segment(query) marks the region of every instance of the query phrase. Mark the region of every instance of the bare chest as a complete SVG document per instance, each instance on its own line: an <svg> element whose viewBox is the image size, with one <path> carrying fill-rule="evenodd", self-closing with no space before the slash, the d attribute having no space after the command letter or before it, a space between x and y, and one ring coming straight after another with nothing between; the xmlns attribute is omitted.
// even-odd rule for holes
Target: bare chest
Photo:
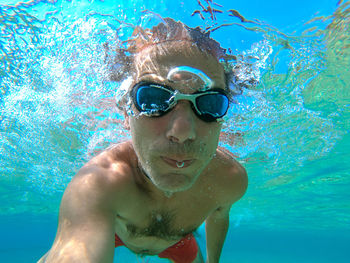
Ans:
<svg viewBox="0 0 350 263"><path fill-rule="evenodd" d="M167 201L162 200L162 201L144 199L132 202L128 205L128 209L117 214L115 220L116 224L116 233L131 239L139 239L149 237L165 240L178 240L187 235L195 231L203 222L210 213L215 207L215 202L199 195L191 197L189 196L186 197L170 199Z"/></svg>

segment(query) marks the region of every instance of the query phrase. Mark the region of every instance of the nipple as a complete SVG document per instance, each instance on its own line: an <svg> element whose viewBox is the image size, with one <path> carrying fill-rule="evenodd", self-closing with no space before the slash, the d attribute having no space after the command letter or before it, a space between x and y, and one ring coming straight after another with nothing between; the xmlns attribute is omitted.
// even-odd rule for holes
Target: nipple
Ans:
<svg viewBox="0 0 350 263"><path fill-rule="evenodd" d="M162 222L162 216L159 214L156 215L156 220L160 222L161 220Z"/></svg>

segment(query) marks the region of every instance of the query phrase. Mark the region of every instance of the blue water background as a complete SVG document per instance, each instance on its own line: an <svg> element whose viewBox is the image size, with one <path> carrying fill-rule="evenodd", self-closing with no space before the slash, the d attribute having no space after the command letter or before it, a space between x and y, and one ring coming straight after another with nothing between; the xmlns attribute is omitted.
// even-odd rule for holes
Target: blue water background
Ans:
<svg viewBox="0 0 350 263"><path fill-rule="evenodd" d="M311 19L322 16L331 16L344 1L331 0L293 1L228 1L217 1L226 9L236 9L248 19L257 19L269 25L262 33L247 30L237 25L215 31L212 36L221 42L224 48L230 48L236 53L258 56L264 64L256 67L261 82L257 87L246 90L238 100L246 106L239 113L245 118L239 119L233 110L229 113L234 121L229 121L225 130L229 134L238 132L244 134L243 139L235 139L234 144L224 140L222 144L234 152L248 171L250 183L246 196L232 208L230 230L223 250L221 262L263 263L314 262L349 262L350 226L350 135L349 110L350 104L349 59L349 16L343 18L343 23L333 29L328 37L311 35L309 39L299 37L304 30L313 26L324 32L333 19L304 24ZM49 42L54 53L44 47L38 54L30 47L25 62L47 61L27 67L24 72L29 75L40 74L40 79L13 74L20 66L16 65L1 77L0 103L3 111L0 120L1 129L0 168L0 195L2 202L0 209L0 261L4 263L35 262L49 249L55 236L59 203L65 187L79 167L98 150L106 146L102 141L110 136L112 140L126 135L111 132L118 126L104 126L100 124L80 125L88 120L83 115L91 114L102 122L110 117L119 118L114 110L99 113L98 108L70 105L67 101L81 83L83 92L98 96L102 91L97 88L85 90L85 82L99 83L97 70L86 76L77 74L92 60L88 55L79 57L76 67L71 72L83 77L69 78L70 83L43 68L55 67L56 72L67 66L71 66L70 61L58 62L76 47L82 48L82 43L89 42L89 38L78 40L85 34L77 22L76 26L49 32L55 43ZM136 22L135 15L142 9L149 9L185 22L192 26L207 24L191 13L198 8L197 1L51 1L33 1L30 5L16 6L43 20L55 17L65 25L71 25L90 14L95 11ZM117 248L115 262L143 262L123 248ZM19 103L5 104L6 100L21 89L25 98ZM61 39L59 33L64 31L78 33L70 39L77 46L71 46ZM23 42L30 43L30 31L15 42L25 51ZM39 80L49 84L49 89L57 92L55 98L45 97L45 86ZM1 12L11 12L2 8L19 2L0 0ZM199 231L200 246L205 250L204 231L202 226ZM282 40L287 39L294 49L280 49ZM144 262L167 262L153 257L149 257ZM232 21L226 16L217 16L220 22ZM1 34L2 45L10 40ZM75 122L69 121L71 116L82 118ZM43 101L42 109L32 110L38 105ZM86 98L82 94L80 100L86 102ZM42 38L35 47L41 46ZM62 96L62 90L69 90ZM280 36L281 32L289 37Z"/></svg>

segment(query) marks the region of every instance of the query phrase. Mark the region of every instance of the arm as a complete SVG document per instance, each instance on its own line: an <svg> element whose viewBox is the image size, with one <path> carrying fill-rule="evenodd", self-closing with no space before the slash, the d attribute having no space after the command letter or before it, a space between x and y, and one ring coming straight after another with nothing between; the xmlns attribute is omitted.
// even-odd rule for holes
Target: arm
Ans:
<svg viewBox="0 0 350 263"><path fill-rule="evenodd" d="M109 188L104 172L97 169L85 168L76 176L68 186L63 196L60 209L59 224L56 237L53 245L51 249L38 263L54 263L58 262L63 263L67 262L72 263L105 263L113 261L114 249L114 213L108 197Z"/></svg>
<svg viewBox="0 0 350 263"><path fill-rule="evenodd" d="M206 220L206 229L207 251L207 263L215 263L219 262L219 257L220 259L221 252L226 236L229 225L229 211L231 206L224 206L226 207L221 207L215 210Z"/></svg>
<svg viewBox="0 0 350 263"><path fill-rule="evenodd" d="M206 222L207 257L207 263L218 263L220 258L222 248L225 240L229 225L229 214L231 206L243 196L247 188L248 182L247 174L244 168L229 155L229 158L222 157L223 163L228 160L229 166L222 169L225 173L221 177L219 188L217 191L217 201L218 207L207 217Z"/></svg>

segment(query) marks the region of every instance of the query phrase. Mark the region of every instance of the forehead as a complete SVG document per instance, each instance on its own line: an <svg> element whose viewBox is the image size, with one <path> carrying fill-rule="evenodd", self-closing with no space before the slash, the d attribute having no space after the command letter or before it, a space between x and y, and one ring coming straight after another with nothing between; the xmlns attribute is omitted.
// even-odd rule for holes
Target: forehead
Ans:
<svg viewBox="0 0 350 263"><path fill-rule="evenodd" d="M174 85L174 83L169 83L167 76L170 70L179 66L188 66L202 71L214 82L214 86L220 88L225 88L225 78L223 66L212 55L200 50L190 42L182 41L174 41L151 46L143 50L136 55L134 59L134 65L136 70L134 80L136 82L148 80L168 84ZM181 75L178 81L181 82Z"/></svg>

